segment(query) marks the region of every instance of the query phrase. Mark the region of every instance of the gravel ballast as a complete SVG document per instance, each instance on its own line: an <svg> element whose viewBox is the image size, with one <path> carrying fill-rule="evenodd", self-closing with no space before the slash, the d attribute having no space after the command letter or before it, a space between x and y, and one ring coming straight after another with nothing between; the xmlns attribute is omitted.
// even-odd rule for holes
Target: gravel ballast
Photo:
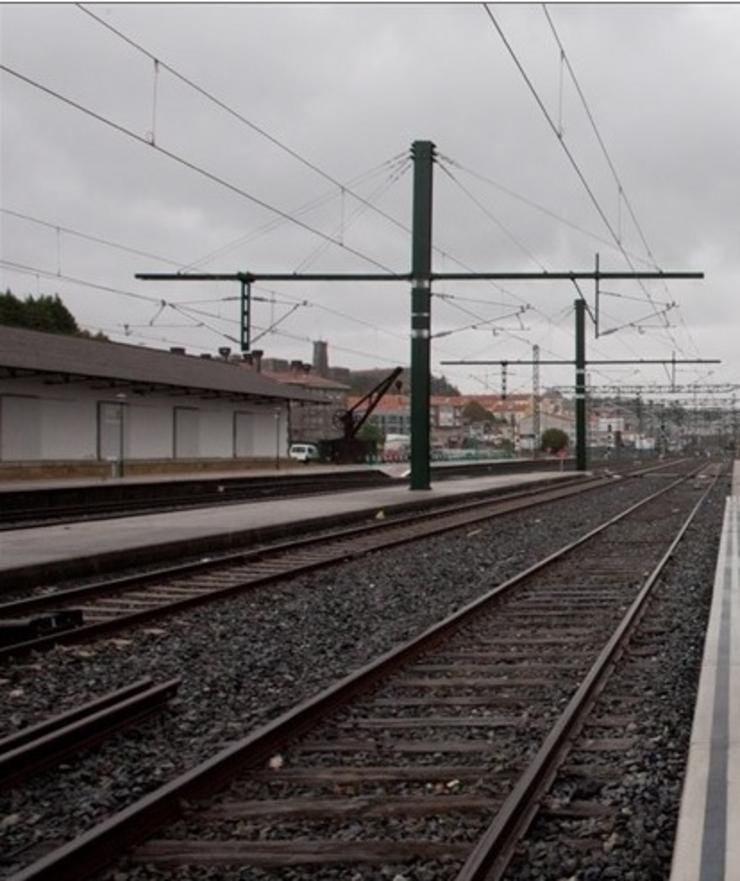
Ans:
<svg viewBox="0 0 740 881"><path fill-rule="evenodd" d="M67 647L0 669L0 687L9 712L1 722L5 734L149 674L159 681L178 675L184 678L171 712L111 739L91 753L38 776L3 796L0 811L5 856L1 869L5 876L62 841L66 841L212 754L218 749L403 640L408 639L462 605L664 483L659 479L626 481L564 502L498 518L490 523L383 552L163 620L152 626L86 645Z"/></svg>

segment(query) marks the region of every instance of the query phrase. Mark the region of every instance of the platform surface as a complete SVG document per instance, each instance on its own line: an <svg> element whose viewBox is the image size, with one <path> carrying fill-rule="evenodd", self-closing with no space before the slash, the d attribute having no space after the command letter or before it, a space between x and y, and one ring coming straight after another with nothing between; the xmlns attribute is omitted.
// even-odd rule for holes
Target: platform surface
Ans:
<svg viewBox="0 0 740 881"><path fill-rule="evenodd" d="M292 523L304 523L308 526L327 517L365 512L369 515L401 505L424 505L476 492L514 488L538 482L553 482L574 477L572 472L531 472L505 475L486 475L434 483L429 491L411 491L405 486L393 486L233 504L78 523L21 529L0 533L0 579L12 570L40 564L51 565L65 561L138 548L153 548L158 545L185 542L216 536L260 530Z"/></svg>
<svg viewBox="0 0 740 881"><path fill-rule="evenodd" d="M62 489L84 488L89 486L108 487L135 485L169 484L196 481L208 482L269 479L274 478L310 477L322 474L339 474L379 472L395 478L403 477L408 474L410 466L408 462L341 465L314 463L308 465L295 461L282 461L279 468L257 468L238 470L194 470L169 474L157 473L146 475L127 475L123 476L16 479L3 479L0 473L0 498L3 493L28 492ZM446 469L452 469L468 466L472 468L484 466L499 467L503 470L520 465L524 471L531 465L535 467L548 463L554 468L558 465L557 460L542 458L536 460L513 458L434 461L430 464L434 471L442 472Z"/></svg>
<svg viewBox="0 0 740 881"><path fill-rule="evenodd" d="M670 881L740 881L740 495L735 494L739 487L740 468L735 462L733 494L727 499L710 616L706 637L691 737L689 757L683 792Z"/></svg>

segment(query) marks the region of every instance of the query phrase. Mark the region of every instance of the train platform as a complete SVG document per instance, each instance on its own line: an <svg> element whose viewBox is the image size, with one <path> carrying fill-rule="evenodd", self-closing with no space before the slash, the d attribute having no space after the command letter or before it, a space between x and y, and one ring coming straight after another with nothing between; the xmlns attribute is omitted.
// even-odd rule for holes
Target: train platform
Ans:
<svg viewBox="0 0 740 881"><path fill-rule="evenodd" d="M709 621L706 637L675 845L670 881L740 881L740 723L740 462L736 461L733 474L732 495L727 498Z"/></svg>
<svg viewBox="0 0 740 881"><path fill-rule="evenodd" d="M406 485L396 484L366 489L225 505L14 530L0 533L0 583L7 587L93 575L123 565L143 565L175 558L228 549L242 543L278 538L293 533L302 526L308 530L348 523L384 513L400 512L464 496L495 494L522 487L532 487L578 477L571 472L537 472L512 474L492 474L433 482L431 490L411 492Z"/></svg>
<svg viewBox="0 0 740 881"><path fill-rule="evenodd" d="M279 468L257 468L238 470L196 470L173 473L134 474L121 476L91 477L66 477L0 480L0 495L22 492L35 493L71 489L134 487L191 483L208 483L258 480L304 478L325 474L334 475L365 474L375 472L394 478L404 478L409 472L409 462L395 462L347 465L315 464L306 465L296 461L283 461ZM466 472L473 474L483 471L495 473L513 473L534 470L567 470L572 467L572 460L561 461L554 458L524 459L519 458L482 459L439 461L432 463L432 475L443 480L447 475L464 476Z"/></svg>

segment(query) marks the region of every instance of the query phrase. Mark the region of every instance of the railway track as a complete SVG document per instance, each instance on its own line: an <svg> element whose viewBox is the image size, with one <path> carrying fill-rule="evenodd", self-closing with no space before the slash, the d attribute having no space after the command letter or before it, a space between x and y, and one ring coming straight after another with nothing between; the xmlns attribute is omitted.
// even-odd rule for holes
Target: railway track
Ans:
<svg viewBox="0 0 740 881"><path fill-rule="evenodd" d="M50 615L51 626L58 617L85 623L0 647L0 660L56 645L78 642L233 595L271 582L339 563L365 554L445 532L528 507L567 498L575 494L611 485L614 479L610 476L565 481L556 486L526 490L461 502L427 511L415 512L390 519L255 549L237 552L213 560L190 562L31 596L0 605L0 620L28 621L31 629L36 625L33 616ZM655 473L657 469L651 468L637 474Z"/></svg>
<svg viewBox="0 0 740 881"><path fill-rule="evenodd" d="M32 726L27 727L0 740L0 788L8 787L30 775L60 762L69 755L91 747L106 737L161 710L177 690L181 680L174 679L156 686L148 677L100 697Z"/></svg>
<svg viewBox="0 0 740 881"><path fill-rule="evenodd" d="M516 841L526 828L609 671L624 648L658 578L712 484L689 476L676 480L426 631L253 733L13 877L13 881L76 881L112 864L114 856L128 852L123 872L135 865L136 878L163 877L188 867L204 867L222 878L243 877L245 867L261 868L268 879L277 867L306 867L307 878L322 864L343 867L383 865L385 871L420 872L419 877L456 877L459 881L500 876ZM623 748L620 718L600 717L598 726L607 734L580 745L581 767L571 764L571 773L591 774L593 757Z"/></svg>

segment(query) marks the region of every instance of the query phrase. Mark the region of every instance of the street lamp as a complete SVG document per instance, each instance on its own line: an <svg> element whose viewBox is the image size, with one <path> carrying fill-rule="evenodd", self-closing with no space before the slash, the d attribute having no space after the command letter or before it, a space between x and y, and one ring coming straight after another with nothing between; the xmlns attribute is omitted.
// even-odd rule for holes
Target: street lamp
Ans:
<svg viewBox="0 0 740 881"><path fill-rule="evenodd" d="M124 424L125 402L127 398L127 394L123 392L118 392L115 396L119 402L118 411L119 425L118 448L118 460L116 464L117 476L122 479L124 475L124 467L125 455L124 451L125 437Z"/></svg>
<svg viewBox="0 0 740 881"><path fill-rule="evenodd" d="M276 430L275 463L276 470L279 470L280 466L280 424L281 410L277 408L274 413Z"/></svg>

